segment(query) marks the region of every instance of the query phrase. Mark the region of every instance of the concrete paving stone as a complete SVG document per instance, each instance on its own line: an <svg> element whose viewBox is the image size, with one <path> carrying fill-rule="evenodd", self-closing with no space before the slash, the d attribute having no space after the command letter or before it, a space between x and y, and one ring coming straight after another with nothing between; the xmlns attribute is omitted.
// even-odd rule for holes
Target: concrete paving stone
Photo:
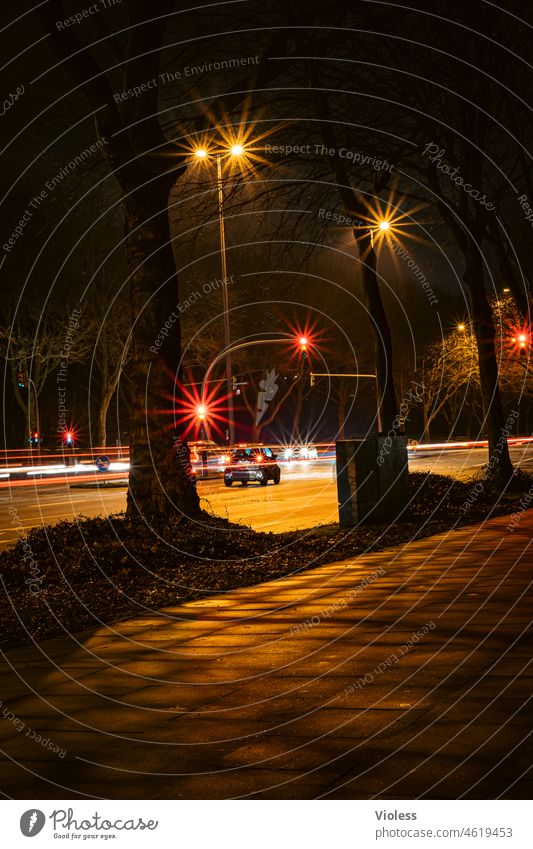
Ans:
<svg viewBox="0 0 533 849"><path fill-rule="evenodd" d="M448 785L456 787L456 798L467 799L490 799L497 798L519 778L524 768L518 764L512 771L508 771L503 768L501 759L497 760L482 753L468 761L464 761L456 766L451 765L445 776L440 775L433 769L431 774L432 780L421 793L434 798L441 798L442 794L446 794L443 798L455 798L449 795ZM514 799L521 798L515 789ZM400 783L398 790L403 789Z"/></svg>
<svg viewBox="0 0 533 849"><path fill-rule="evenodd" d="M188 686L161 685L146 687L129 696L121 703L126 706L138 707L147 711L146 716L156 717L158 712L171 716L192 711L207 711L216 710L217 705L219 711L227 711L227 699L234 694L238 687L223 690L219 687L208 686L192 689Z"/></svg>
<svg viewBox="0 0 533 849"><path fill-rule="evenodd" d="M343 736L352 736L356 739L367 739L385 728L393 728L395 721L402 719L405 712L401 710L387 710L371 709L355 712L352 709L333 708L321 708L300 717L293 718L289 715L283 723L284 734L308 734L311 739L335 732Z"/></svg>
<svg viewBox="0 0 533 849"><path fill-rule="evenodd" d="M68 697L99 697L113 701L117 698L121 700L127 695L135 693L146 686L146 680L141 678L129 680L130 686L125 686L120 682L113 681L110 673L103 675L96 673L79 679L68 680L61 684L52 687L44 686L39 690L40 695L48 699Z"/></svg>
<svg viewBox="0 0 533 849"><path fill-rule="evenodd" d="M252 635L237 633L226 633L209 636L204 636L196 638L193 643L188 645L176 643L173 650L178 656L183 653L185 656L190 649L199 657L204 656L208 659L221 654L230 655L245 655L254 652L258 647L269 646L275 647L276 645L283 644L291 634L289 629L285 632L278 635L270 633L266 635Z"/></svg>
<svg viewBox="0 0 533 849"><path fill-rule="evenodd" d="M441 800L456 799L464 793L479 777L479 773L472 769L470 782L459 783L454 775L448 774L448 779L443 789L435 785L432 773L426 774L420 774L407 771L405 778L390 784L383 780L371 778L353 782L348 782L345 786L326 792L320 797L327 800L378 799L388 800L396 798L401 799L415 799L432 798ZM387 765L383 763L380 768L385 775ZM481 796L476 798L488 798Z"/></svg>
<svg viewBox="0 0 533 849"><path fill-rule="evenodd" d="M50 747L44 747L34 739L26 735L26 729L20 733L16 737L12 735L8 740L0 744L0 748L2 753L0 760L3 761L7 758L11 758L19 762L32 761L53 762L57 760L61 761L66 757L65 746L59 734L52 732L52 735L40 728L39 733L43 740L49 741ZM53 752L52 747L59 747L60 752Z"/></svg>
<svg viewBox="0 0 533 849"><path fill-rule="evenodd" d="M247 768L200 778L181 779L175 788L176 792L175 799L195 799L201 794L204 799L247 799L313 799L327 781L327 773L303 772L295 770L281 772L276 770Z"/></svg>
<svg viewBox="0 0 533 849"><path fill-rule="evenodd" d="M504 656L500 658L489 658L485 667L487 673L494 677L525 676L530 677L533 670L533 658L524 656L524 652L520 651L517 656Z"/></svg>
<svg viewBox="0 0 533 849"><path fill-rule="evenodd" d="M443 754L439 754L439 769L435 770L435 763L428 753L428 760L420 761L419 756L405 750L385 751L373 751L371 758L355 766L352 777L347 772L336 785L328 789L326 799L355 798L388 798L390 794L403 796L403 798L458 798L483 776L488 764L481 759L459 763L456 758Z"/></svg>
<svg viewBox="0 0 533 849"><path fill-rule="evenodd" d="M53 764L36 761L27 761L23 763L7 762L0 763L0 788L9 798L22 799L52 799L71 798L75 797L76 791L72 788L78 766L77 762L72 765L64 762ZM90 796L98 799L93 786Z"/></svg>
<svg viewBox="0 0 533 849"><path fill-rule="evenodd" d="M80 687L84 686L93 689L97 689L102 692L117 691L126 692L135 690L144 685L144 679L134 675L129 675L123 670L104 667L100 664L92 668L86 667L81 668L77 674L73 669L67 674L63 673L45 674L40 678L36 676L27 681L26 694L33 692L37 695L54 692L64 688L68 688L75 682L79 682ZM19 701L24 701L25 696L19 696Z"/></svg>
<svg viewBox="0 0 533 849"><path fill-rule="evenodd" d="M282 668L263 674L254 676L248 680L236 680L233 692L225 698L224 705L237 704L243 701L250 703L267 699L271 701L295 693L308 691L319 697L324 694L341 692L345 684L352 680L351 675L345 675L340 671L323 670L320 674L315 674L304 666L296 671L291 667Z"/></svg>
<svg viewBox="0 0 533 849"><path fill-rule="evenodd" d="M512 716L518 721L519 717L529 719L531 712L531 707L524 700L523 696L505 696L495 701L494 692L487 696L479 696L477 690L454 694L455 698L447 700L444 704L442 710L446 712L449 721L464 721L464 715L467 710L471 718L478 717L485 723L493 724Z"/></svg>
<svg viewBox="0 0 533 849"><path fill-rule="evenodd" d="M224 761L230 764L251 766L257 768L270 768L282 771L294 769L308 772L312 770L327 769L335 763L335 769L343 770L341 760L352 753L360 744L360 740L336 735L329 735L303 742L300 738L270 735L258 740L252 740L236 748L224 757Z"/></svg>
<svg viewBox="0 0 533 849"><path fill-rule="evenodd" d="M45 710L36 708L35 712L24 717L25 727L36 729L41 733L45 733L51 736L67 731L83 731L95 735L135 729L141 732L146 729L148 720L151 728L159 725L166 714L161 715L153 711L143 711L138 708L127 707L120 705L94 701L87 699L81 700L65 699L58 704L56 710ZM2 742L14 735L15 728L9 733L4 733L1 738ZM174 715L169 711L170 716Z"/></svg>
<svg viewBox="0 0 533 849"><path fill-rule="evenodd" d="M436 698L434 694L429 695L425 690L421 690L404 688L399 691L394 688L381 687L379 688L368 688L352 691L346 694L342 693L340 704L346 708L354 710L363 710L369 708L388 710L416 710L425 711L430 710L434 703Z"/></svg>
<svg viewBox="0 0 533 849"><path fill-rule="evenodd" d="M489 701L497 697L503 701L509 700L519 704L525 704L533 691L533 677L529 676L497 676L497 679L489 673L478 673L464 688L465 692L473 692L477 698ZM528 691L528 683L531 685Z"/></svg>
<svg viewBox="0 0 533 849"><path fill-rule="evenodd" d="M224 715L213 717L206 713L198 712L194 715L182 715L174 722L168 722L165 726L150 730L150 739L179 745L184 752L198 748L202 752L210 746L231 742L236 745L248 740L261 738L277 732L281 725L275 721L269 722L262 720L251 720ZM295 735L295 739L300 739L303 743L308 738Z"/></svg>
<svg viewBox="0 0 533 849"><path fill-rule="evenodd" d="M500 789L498 797L502 799L516 799L532 801L533 796L533 781L530 776L531 768L525 770L523 775L509 774L509 777L502 776L499 783ZM492 798L490 788L488 792L485 787L481 786L474 791L485 794L477 798ZM487 780L489 783L491 779L490 775ZM471 798L467 794L465 798Z"/></svg>
<svg viewBox="0 0 533 849"><path fill-rule="evenodd" d="M139 799L143 800L160 799L172 799L177 798L176 793L175 779L170 779L166 777L146 777L141 779L137 776L129 776L123 773L118 781L116 776L104 776L99 783L102 799ZM87 788L89 793L95 779L91 776L85 777L77 785L80 790Z"/></svg>

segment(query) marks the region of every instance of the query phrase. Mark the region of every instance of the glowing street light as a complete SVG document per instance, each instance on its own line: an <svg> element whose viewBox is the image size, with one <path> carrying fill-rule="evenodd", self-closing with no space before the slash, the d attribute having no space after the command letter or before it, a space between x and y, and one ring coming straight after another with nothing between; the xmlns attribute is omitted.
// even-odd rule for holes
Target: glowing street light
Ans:
<svg viewBox="0 0 533 849"><path fill-rule="evenodd" d="M463 323L459 323L457 326L457 330L460 332L465 332L466 328L465 324Z"/></svg>
<svg viewBox="0 0 533 849"><path fill-rule="evenodd" d="M215 151L211 151L205 147L199 147L194 149L194 156L198 159L204 160L213 157L217 160L220 158L231 156L237 158L241 157L246 153L246 149L241 143L236 143L228 147Z"/></svg>
<svg viewBox="0 0 533 849"><path fill-rule="evenodd" d="M228 402L228 432L230 445L235 444L235 427L233 403L233 387L231 353L230 354L231 341L229 317L229 301L227 283L227 266L225 232L223 183L222 176L222 157L229 155L235 158L240 158L246 153L243 144L235 143L224 151L214 153L217 170L217 179L220 247L222 282L224 334L225 348L227 352L225 356L226 374L226 383ZM210 158L209 151L202 146L193 151L197 159L206 160Z"/></svg>
<svg viewBox="0 0 533 849"><path fill-rule="evenodd" d="M371 247L374 248L374 237L386 236L388 238L392 235L394 235L394 229L390 219L382 218L376 216L367 226L368 231L370 238Z"/></svg>

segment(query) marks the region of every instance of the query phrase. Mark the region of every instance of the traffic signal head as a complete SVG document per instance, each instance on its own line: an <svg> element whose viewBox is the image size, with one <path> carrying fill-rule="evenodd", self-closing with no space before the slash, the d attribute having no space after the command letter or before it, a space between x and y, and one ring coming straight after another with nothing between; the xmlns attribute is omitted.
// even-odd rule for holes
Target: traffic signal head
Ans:
<svg viewBox="0 0 533 849"><path fill-rule="evenodd" d="M199 421L205 421L205 420L207 413L207 408L205 404L198 404L196 408L196 414Z"/></svg>
<svg viewBox="0 0 533 849"><path fill-rule="evenodd" d="M26 388L26 380L23 372L19 371L17 376L18 386L20 388Z"/></svg>

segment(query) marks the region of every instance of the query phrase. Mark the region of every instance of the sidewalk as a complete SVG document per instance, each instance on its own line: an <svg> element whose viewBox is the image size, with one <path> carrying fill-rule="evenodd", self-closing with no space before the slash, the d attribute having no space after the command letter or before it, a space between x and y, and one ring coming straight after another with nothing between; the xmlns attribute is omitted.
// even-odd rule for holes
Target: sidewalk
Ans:
<svg viewBox="0 0 533 849"><path fill-rule="evenodd" d="M231 592L92 631L9 652L0 669L1 712L8 716L0 725L0 790L16 799L79 798L462 798L533 798L532 746L533 684L531 602L533 511L526 511L513 534L506 531L506 517L268 583Z"/></svg>

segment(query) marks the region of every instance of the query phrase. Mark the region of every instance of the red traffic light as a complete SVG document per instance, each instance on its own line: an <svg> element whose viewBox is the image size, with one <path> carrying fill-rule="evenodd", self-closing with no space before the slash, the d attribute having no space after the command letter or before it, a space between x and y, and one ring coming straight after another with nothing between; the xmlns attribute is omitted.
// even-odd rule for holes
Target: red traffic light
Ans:
<svg viewBox="0 0 533 849"><path fill-rule="evenodd" d="M207 407L205 404L198 404L196 407L196 415L199 421L205 421L208 412Z"/></svg>

